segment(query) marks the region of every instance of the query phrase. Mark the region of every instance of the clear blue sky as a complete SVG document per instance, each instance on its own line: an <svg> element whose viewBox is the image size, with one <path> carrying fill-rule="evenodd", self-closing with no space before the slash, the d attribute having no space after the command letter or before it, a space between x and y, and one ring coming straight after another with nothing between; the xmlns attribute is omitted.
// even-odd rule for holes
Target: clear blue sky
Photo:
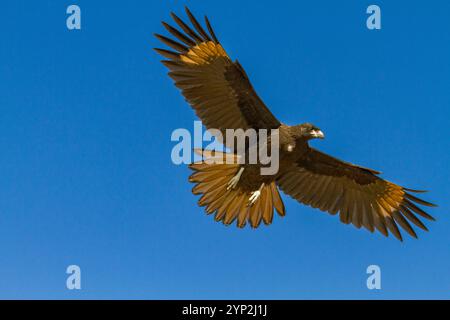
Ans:
<svg viewBox="0 0 450 320"><path fill-rule="evenodd" d="M334 1L58 1L9 1L2 4L0 63L0 298L393 298L450 298L449 174L450 120L450 2L446 1ZM383 177L407 187L432 190L425 198L440 205L430 211L438 220L428 224L430 232L419 232L419 240L407 238L404 243L341 224L337 218L299 204L286 196L287 217L274 219L272 226L241 230L214 222L197 206L188 181L189 168L172 165L170 134L175 128L192 128L195 115L172 84L152 47L160 45L151 33L164 31L159 21L168 19L172 10L182 15L186 3L197 16L208 15L225 49L244 66L259 94L277 117L288 124L312 122L324 130L327 139L313 142L315 147L346 160L383 171ZM66 30L66 7L74 2L82 8L82 31ZM366 289L366 266L377 263L382 269L382 290L376 292ZM367 5L378 4L382 11L382 31L369 31L365 25ZM67 265L78 264L82 271L82 291L66 290Z"/></svg>

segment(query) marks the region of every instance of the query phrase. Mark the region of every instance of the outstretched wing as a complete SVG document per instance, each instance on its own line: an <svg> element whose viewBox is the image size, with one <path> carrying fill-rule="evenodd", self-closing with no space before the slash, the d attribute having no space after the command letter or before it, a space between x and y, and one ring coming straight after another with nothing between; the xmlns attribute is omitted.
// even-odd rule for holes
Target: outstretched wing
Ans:
<svg viewBox="0 0 450 320"><path fill-rule="evenodd" d="M224 130L241 128L245 130L249 128L259 129L263 128L268 129L278 128L281 124L273 115L258 96L252 86L245 72L238 62L232 62L217 39L207 18L205 20L209 34L205 31L186 7L186 12L193 26L195 31L174 14L170 14L182 32L164 22L165 27L179 42L173 40L158 34L154 34L158 39L174 50L154 49L169 60L161 61L170 70L169 74L186 99L191 105L207 129L219 129L225 138Z"/></svg>
<svg viewBox="0 0 450 320"><path fill-rule="evenodd" d="M358 228L363 226L372 232L376 229L388 237L388 230L402 241L402 236L397 225L399 225L412 236L418 238L409 221L421 229L427 230L424 224L417 218L416 214L429 220L435 219L416 205L435 206L430 203L415 197L410 193L424 192L405 188L377 177L379 172L338 160L317 150L310 148L306 156L281 172L277 182L281 189L287 194L303 203L334 215L339 212L341 222L348 224L352 223Z"/></svg>

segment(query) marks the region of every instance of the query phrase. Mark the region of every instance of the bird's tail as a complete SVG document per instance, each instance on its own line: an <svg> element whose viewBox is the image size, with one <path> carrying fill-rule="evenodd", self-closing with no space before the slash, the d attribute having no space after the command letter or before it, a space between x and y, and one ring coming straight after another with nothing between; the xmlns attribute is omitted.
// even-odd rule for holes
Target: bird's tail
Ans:
<svg viewBox="0 0 450 320"><path fill-rule="evenodd" d="M237 226L241 228L245 226L248 221L253 228L257 228L262 221L267 225L272 223L274 208L280 216L285 216L285 210L284 205L275 182L271 182L262 186L259 191L259 195L254 202L250 201L253 193L242 189L238 183L236 187L230 187L230 180L240 172L241 165L237 163L237 155L221 152L196 149L195 152L201 154L204 159L198 162L192 163L189 167L195 172L189 177L189 181L195 183L195 185L192 190L193 194L202 195L198 202L199 206L205 206L206 214L211 214L215 213L215 221L222 221L227 226L237 219ZM224 159L226 158L231 159L236 161L222 161L214 162L210 159Z"/></svg>

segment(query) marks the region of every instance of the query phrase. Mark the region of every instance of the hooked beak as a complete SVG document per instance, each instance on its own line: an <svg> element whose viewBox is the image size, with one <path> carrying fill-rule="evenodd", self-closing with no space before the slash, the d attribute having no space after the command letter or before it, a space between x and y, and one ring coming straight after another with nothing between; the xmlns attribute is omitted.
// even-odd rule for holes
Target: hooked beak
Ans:
<svg viewBox="0 0 450 320"><path fill-rule="evenodd" d="M320 130L312 130L311 132L311 136L314 138L324 139L324 133Z"/></svg>

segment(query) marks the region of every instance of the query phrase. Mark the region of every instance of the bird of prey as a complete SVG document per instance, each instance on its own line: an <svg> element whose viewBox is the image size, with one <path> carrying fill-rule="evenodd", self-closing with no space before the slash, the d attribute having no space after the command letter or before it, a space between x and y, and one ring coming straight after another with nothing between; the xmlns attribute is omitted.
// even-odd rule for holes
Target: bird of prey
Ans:
<svg viewBox="0 0 450 320"><path fill-rule="evenodd" d="M408 189L378 177L380 172L337 159L309 146L309 139L324 138L323 132L317 127L308 123L292 126L285 125L276 118L256 93L245 71L238 61L232 61L216 36L207 17L205 16L206 31L186 6L186 12L192 26L189 25L172 12L171 16L179 29L162 21L165 28L176 40L157 34L156 38L172 49L154 49L167 59L161 62L169 69L169 75L207 129L216 129L222 132L226 129L279 129L279 151L280 163L278 173L271 175L261 175L256 164L194 162L189 167L194 171L188 180L196 184L191 191L197 195L201 195L198 204L205 207L206 213L215 215L215 220L228 225L237 220L237 227L243 227L248 223L255 229L263 222L267 225L271 224L275 210L281 216L285 216L285 208L277 188L302 203L340 217L340 221L346 224L351 223L358 228L364 227L371 232L377 230L385 236L391 233L398 239L403 241L399 226L416 239L417 235L411 225L428 230L419 218L435 219L418 206L436 206L413 195L424 191ZM214 153L204 151L203 157L216 157L219 152ZM232 151L224 156L238 157Z"/></svg>

